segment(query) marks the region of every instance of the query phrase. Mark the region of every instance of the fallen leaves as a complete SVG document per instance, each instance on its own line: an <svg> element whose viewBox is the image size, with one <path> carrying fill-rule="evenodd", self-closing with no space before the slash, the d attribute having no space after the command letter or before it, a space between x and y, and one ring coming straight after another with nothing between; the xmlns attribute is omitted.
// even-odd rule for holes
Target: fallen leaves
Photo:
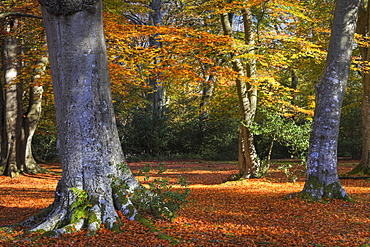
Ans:
<svg viewBox="0 0 370 247"><path fill-rule="evenodd" d="M168 170L160 175L167 177L174 181L180 174L190 182L191 194L190 198L191 202L179 212L180 216L171 222L162 220L156 221L156 227L163 233L179 239L179 246L351 246L370 245L370 180L343 180L342 183L346 190L356 202L351 203L338 200L309 203L297 198L286 200L282 199L287 195L301 191L304 184L304 177L296 183L285 183L284 176L281 171L271 168L271 172L267 178L221 183L230 175L237 172L235 163L219 162L165 162ZM14 179L0 177L0 225L5 225L17 223L27 218L40 209L49 205L53 200L53 194L59 175L46 174L35 176L25 176ZM0 240L0 245L13 246L147 246L171 246L170 242L158 238L158 233L152 233L138 222L130 221L122 217L124 224L122 233L113 233L103 228L96 236L86 237L86 232L73 233L59 238L42 238L32 242L17 242ZM338 173L342 174L350 170L355 164L340 164ZM135 163L129 164L135 175L146 163ZM7 237L11 239L15 236L0 231L0 238ZM139 181L144 181L144 177L138 177ZM158 176L154 170L152 176Z"/></svg>

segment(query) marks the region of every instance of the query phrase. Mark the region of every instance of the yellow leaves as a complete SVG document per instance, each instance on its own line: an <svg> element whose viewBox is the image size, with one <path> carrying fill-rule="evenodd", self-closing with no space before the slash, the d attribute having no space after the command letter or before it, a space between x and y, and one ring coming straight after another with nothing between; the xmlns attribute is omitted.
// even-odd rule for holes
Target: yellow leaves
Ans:
<svg viewBox="0 0 370 247"><path fill-rule="evenodd" d="M111 20L107 15L106 28L106 38L108 42L108 54L110 62L110 69L113 91L124 97L130 97L130 102L132 102L134 97L140 96L139 92L150 93L148 85L149 79L155 76L166 90L168 97L177 97L170 95L183 94L187 94L189 98L194 96L199 97L200 87L208 75L217 75L217 80L222 83L232 84L232 78L229 67L218 65L221 58L235 52L241 46L228 36L216 35L209 32L200 31L185 27L152 26L134 25L130 25L124 22L118 22L116 15ZM154 37L161 43L160 47L150 47L148 42L150 37Z"/></svg>
<svg viewBox="0 0 370 247"><path fill-rule="evenodd" d="M363 60L362 58L358 56L354 56L353 58L352 56L352 62L351 69L354 71L358 71L366 73L370 73L370 61Z"/></svg>
<svg viewBox="0 0 370 247"><path fill-rule="evenodd" d="M370 37L367 37L357 33L355 35L355 41L359 47L362 47L366 48L370 47Z"/></svg>
<svg viewBox="0 0 370 247"><path fill-rule="evenodd" d="M309 105L299 106L295 101L295 97L301 93L299 90L284 86L278 81L274 78L268 75L261 75L255 79L257 82L256 84L260 93L259 102L260 107L270 108L274 110L287 117L299 115L303 115L303 117L307 119L311 119L313 115L314 103L313 96L309 101Z"/></svg>

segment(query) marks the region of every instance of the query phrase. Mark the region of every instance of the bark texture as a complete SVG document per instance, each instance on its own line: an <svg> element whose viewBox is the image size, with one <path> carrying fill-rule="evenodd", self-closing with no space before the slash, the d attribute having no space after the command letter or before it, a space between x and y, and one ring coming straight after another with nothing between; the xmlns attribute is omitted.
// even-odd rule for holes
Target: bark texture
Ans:
<svg viewBox="0 0 370 247"><path fill-rule="evenodd" d="M4 92L5 98L3 107L5 119L3 133L4 145L2 146L5 156L0 166L2 174L13 177L17 176L22 170L21 164L23 163L24 157L21 155L23 151L24 134L22 130L23 119L22 114L22 97L23 89L22 82L17 80L18 71L20 70L21 66L20 58L21 52L20 39L14 35L8 35L3 42L3 50L2 54L5 86Z"/></svg>
<svg viewBox="0 0 370 247"><path fill-rule="evenodd" d="M25 139L25 162L26 172L31 173L36 173L44 171L37 163L33 155L32 148L32 140L41 116L42 106L43 86L38 84L37 80L43 76L45 72L47 64L49 63L47 55L40 57L36 66L35 73L33 80L34 85L30 88L28 109L24 116L25 116L23 124Z"/></svg>
<svg viewBox="0 0 370 247"><path fill-rule="evenodd" d="M54 90L58 137L58 147L62 163L62 177L58 184L55 195L55 200L43 214L46 218L31 228L32 231L39 230L47 231L51 235L59 235L87 227L90 232L96 232L103 222L108 229L119 230L121 223L116 211L120 209L129 219L136 219L145 222L136 209L132 202L141 203L146 202L146 197L138 195L138 191L143 188L133 176L125 161L118 136L114 114L110 89L110 82L102 20L101 1L94 1L94 6L89 6L86 10L74 4L75 1L40 1L46 30ZM33 217L23 224L34 224L37 217ZM68 11L54 11L58 9L68 9ZM92 7L97 11L91 11Z"/></svg>
<svg viewBox="0 0 370 247"><path fill-rule="evenodd" d="M70 15L81 11L85 11L89 12L94 13L97 11L97 4L100 0L39 0L40 4L44 6L50 14L57 15L55 16L64 15Z"/></svg>
<svg viewBox="0 0 370 247"><path fill-rule="evenodd" d="M339 181L337 170L337 147L341 110L342 103L347 83L351 59L358 9L360 0L346 1L348 0L337 0L336 4L333 24L325 70L320 82L316 87L316 106L311 135L309 149L306 183L302 192L302 196L313 200L320 200L324 197L328 198L349 199L349 197Z"/></svg>
<svg viewBox="0 0 370 247"><path fill-rule="evenodd" d="M370 175L370 74L365 70L362 75L363 91L362 102L361 106L362 120L362 153L360 163L349 173L356 174L360 173ZM361 35L365 38L369 38L370 34L370 14L369 3L366 7L364 1L362 1L359 11L356 32ZM370 52L369 47L359 47L363 63L367 63L370 62Z"/></svg>
<svg viewBox="0 0 370 247"><path fill-rule="evenodd" d="M238 162L239 174L239 178L251 178L256 177L260 167L260 162L258 158L254 143L254 136L249 127L254 119L257 105L257 91L256 87L245 80L245 76L252 79L256 76L256 64L254 60L249 61L245 65L239 58L234 58L232 62L234 71L238 73L238 76L236 80L236 84L238 93L239 105L241 111L242 123L240 127L239 138ZM248 52L253 54L254 36L252 21L252 15L249 9L245 9L243 14L245 42L249 48ZM232 28L231 21L228 14L226 13L221 14L221 20L225 36L226 35L232 35Z"/></svg>

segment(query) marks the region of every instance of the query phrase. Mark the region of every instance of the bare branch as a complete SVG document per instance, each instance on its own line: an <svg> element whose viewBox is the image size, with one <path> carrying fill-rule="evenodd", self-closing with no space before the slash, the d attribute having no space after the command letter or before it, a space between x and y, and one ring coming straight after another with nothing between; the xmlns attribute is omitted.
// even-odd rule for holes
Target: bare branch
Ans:
<svg viewBox="0 0 370 247"><path fill-rule="evenodd" d="M8 17L26 17L31 18L42 19L42 17L37 15L23 13L17 12L8 12L6 13L1 13L0 16L0 20L2 20Z"/></svg>

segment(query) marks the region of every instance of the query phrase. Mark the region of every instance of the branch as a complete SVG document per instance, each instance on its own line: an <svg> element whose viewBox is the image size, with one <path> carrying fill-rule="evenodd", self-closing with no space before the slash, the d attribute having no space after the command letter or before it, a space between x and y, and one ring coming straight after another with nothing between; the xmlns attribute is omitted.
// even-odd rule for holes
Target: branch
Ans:
<svg viewBox="0 0 370 247"><path fill-rule="evenodd" d="M340 176L339 179L370 179L370 176Z"/></svg>
<svg viewBox="0 0 370 247"><path fill-rule="evenodd" d="M4 19L11 16L14 17L27 17L31 18L42 19L42 17L37 15L23 13L15 12L10 12L6 13L1 13L0 16L0 20Z"/></svg>
<svg viewBox="0 0 370 247"><path fill-rule="evenodd" d="M125 17L131 21L136 25L147 25L147 23L143 21L137 16L135 14L131 13L131 15L125 15Z"/></svg>

